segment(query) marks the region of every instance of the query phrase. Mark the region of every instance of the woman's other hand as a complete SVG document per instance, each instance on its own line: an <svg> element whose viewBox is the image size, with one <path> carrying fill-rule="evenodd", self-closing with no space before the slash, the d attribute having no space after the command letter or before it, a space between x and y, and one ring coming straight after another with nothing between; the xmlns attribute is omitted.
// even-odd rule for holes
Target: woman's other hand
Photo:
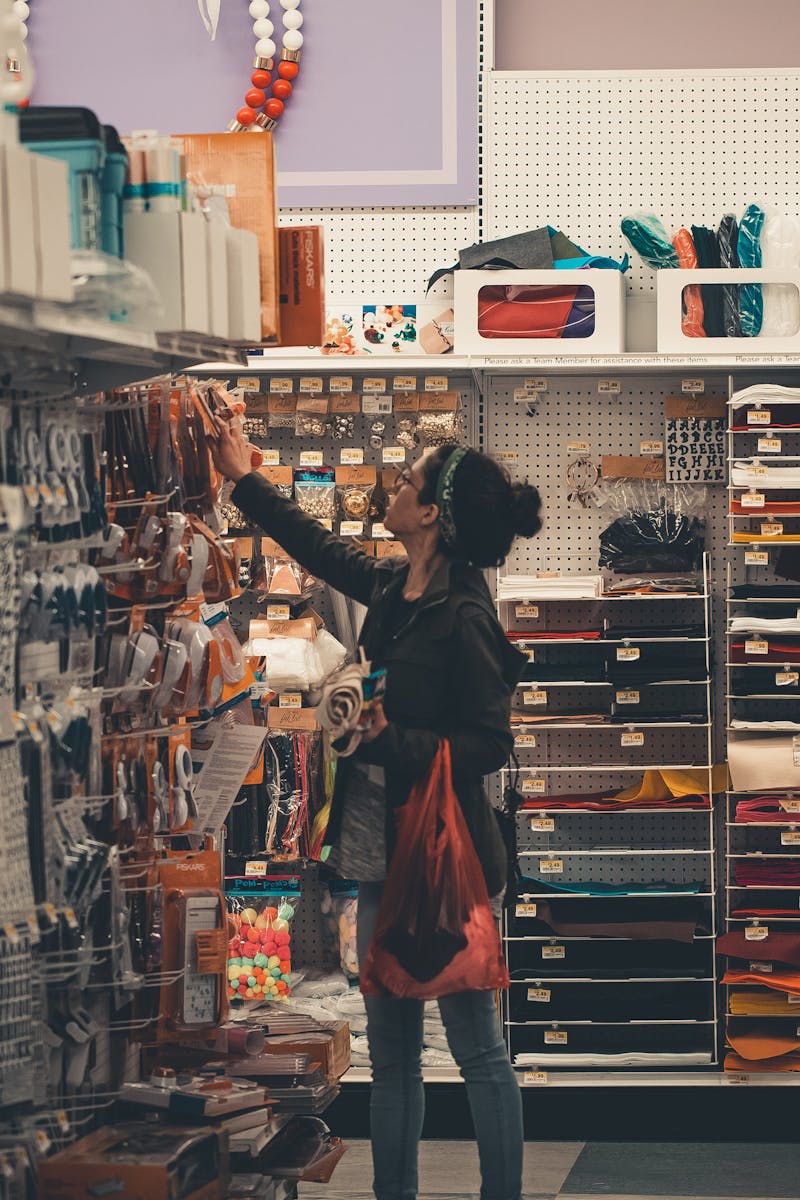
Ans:
<svg viewBox="0 0 800 1200"><path fill-rule="evenodd" d="M235 483L260 465L262 458L261 452L246 441L239 427L229 422L219 422L217 436L209 439L214 464L221 474Z"/></svg>
<svg viewBox="0 0 800 1200"><path fill-rule="evenodd" d="M373 702L372 711L372 721L369 727L362 736L363 743L369 743L377 739L384 731L388 726L388 722L386 718L382 702L376 700Z"/></svg>

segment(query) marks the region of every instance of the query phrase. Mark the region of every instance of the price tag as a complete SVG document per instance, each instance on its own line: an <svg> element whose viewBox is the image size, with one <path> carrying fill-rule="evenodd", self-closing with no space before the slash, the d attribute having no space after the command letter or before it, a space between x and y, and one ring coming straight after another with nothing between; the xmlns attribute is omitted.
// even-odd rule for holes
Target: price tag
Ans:
<svg viewBox="0 0 800 1200"><path fill-rule="evenodd" d="M559 859L543 859L539 861L539 869L542 874L563 874L563 860Z"/></svg>
<svg viewBox="0 0 800 1200"><path fill-rule="evenodd" d="M682 393L687 394L692 394L704 392L704 380L695 378L682 379L681 386Z"/></svg>
<svg viewBox="0 0 800 1200"><path fill-rule="evenodd" d="M267 607L267 619L273 621L289 621L291 614L289 604L274 604Z"/></svg>
<svg viewBox="0 0 800 1200"><path fill-rule="evenodd" d="M582 453L588 453L590 449L590 444L588 441L578 440L567 442L567 449L569 453L581 454Z"/></svg>
<svg viewBox="0 0 800 1200"><path fill-rule="evenodd" d="M526 706L543 706L547 704L547 690L531 690L523 692L523 704Z"/></svg>
<svg viewBox="0 0 800 1200"><path fill-rule="evenodd" d="M748 509L761 508L765 507L765 494L752 491L749 491L742 494L741 499L741 506Z"/></svg>
<svg viewBox="0 0 800 1200"><path fill-rule="evenodd" d="M384 446L382 452L382 460L383 464L401 464L405 463L406 455L406 451L404 447L400 446Z"/></svg>
<svg viewBox="0 0 800 1200"><path fill-rule="evenodd" d="M269 391L273 394L291 394L293 390L292 378L278 377L272 377L269 382Z"/></svg>
<svg viewBox="0 0 800 1200"><path fill-rule="evenodd" d="M778 536L782 534L784 527L781 522L762 522L760 525L760 534L763 536Z"/></svg>
<svg viewBox="0 0 800 1200"><path fill-rule="evenodd" d="M754 961L750 961L748 967L749 973L768 974L773 974L773 962Z"/></svg>
<svg viewBox="0 0 800 1200"><path fill-rule="evenodd" d="M566 949L564 945L543 945L541 951L541 957L546 960L563 960L566 956Z"/></svg>
<svg viewBox="0 0 800 1200"><path fill-rule="evenodd" d="M19 944L20 940L19 932L13 923L6 923L3 927L6 936L11 944L14 945Z"/></svg>
<svg viewBox="0 0 800 1200"><path fill-rule="evenodd" d="M568 1035L567 1031L561 1030L546 1030L544 1033L544 1043L547 1045L565 1045L568 1041Z"/></svg>
<svg viewBox="0 0 800 1200"><path fill-rule="evenodd" d="M332 393L349 393L353 391L353 377L345 376L331 376L329 382L329 391Z"/></svg>
<svg viewBox="0 0 800 1200"><path fill-rule="evenodd" d="M65 919L68 926L73 929L78 929L78 922L76 916L72 907L68 906L64 908L63 913Z"/></svg>
<svg viewBox="0 0 800 1200"><path fill-rule="evenodd" d="M775 677L775 685L778 687L797 685L800 678L800 674L796 671L778 671Z"/></svg>
<svg viewBox="0 0 800 1200"><path fill-rule="evenodd" d="M535 662L535 653L536 653L534 648L526 648L524 652L528 662L532 663Z"/></svg>
<svg viewBox="0 0 800 1200"><path fill-rule="evenodd" d="M769 470L769 468L761 464L754 463L756 464L751 464L746 468L747 474L757 477L767 477Z"/></svg>
<svg viewBox="0 0 800 1200"><path fill-rule="evenodd" d="M371 530L371 535L373 539L388 539L392 537L392 534L388 531L383 523L373 523Z"/></svg>
<svg viewBox="0 0 800 1200"><path fill-rule="evenodd" d="M736 1073L725 1073L723 1076L727 1083L734 1085L748 1085L750 1082L750 1076L746 1074Z"/></svg>
<svg viewBox="0 0 800 1200"><path fill-rule="evenodd" d="M27 918L27 922L30 932L32 941L36 944L41 940L41 936L38 919L35 913L31 913Z"/></svg>
<svg viewBox="0 0 800 1200"><path fill-rule="evenodd" d="M767 426L771 424L771 410L765 409L754 409L747 412L747 424L755 426Z"/></svg>
<svg viewBox="0 0 800 1200"><path fill-rule="evenodd" d="M302 705L302 698L301 693L281 693L279 696L279 708L299 709Z"/></svg>
<svg viewBox="0 0 800 1200"><path fill-rule="evenodd" d="M528 988L527 995L528 1002L535 1003L549 1003L551 999L551 992L549 989L537 988Z"/></svg>
<svg viewBox="0 0 800 1200"><path fill-rule="evenodd" d="M664 454L664 445L663 441L657 440L644 440L640 442L639 451L640 455L645 456L651 455L660 456Z"/></svg>
<svg viewBox="0 0 800 1200"><path fill-rule="evenodd" d="M640 731L636 732L626 732L621 735L620 743L623 748L630 747L640 747L644 745L644 733Z"/></svg>
<svg viewBox="0 0 800 1200"><path fill-rule="evenodd" d="M363 534L364 529L364 525L363 521L356 521L350 520L348 521L343 521L340 526L340 532L341 536L359 536Z"/></svg>
<svg viewBox="0 0 800 1200"><path fill-rule="evenodd" d="M524 733L526 734L517 734L514 741L515 748L520 749L530 749L536 747L536 735Z"/></svg>
<svg viewBox="0 0 800 1200"><path fill-rule="evenodd" d="M52 903L48 902L41 906L50 923L55 924L57 917L57 912L55 907Z"/></svg>
<svg viewBox="0 0 800 1200"><path fill-rule="evenodd" d="M518 619L537 619L539 616L539 606L534 604L519 604L515 606L515 617Z"/></svg>
<svg viewBox="0 0 800 1200"><path fill-rule="evenodd" d="M523 1074L523 1084L533 1086L543 1086L548 1084L548 1074L544 1071L525 1071Z"/></svg>
<svg viewBox="0 0 800 1200"><path fill-rule="evenodd" d="M545 780L540 778L527 778L522 781L521 788L523 794L544 794L546 789Z"/></svg>
<svg viewBox="0 0 800 1200"><path fill-rule="evenodd" d="M70 1129L69 1121L65 1110L57 1110L56 1119L58 1124L63 1133L68 1133Z"/></svg>
<svg viewBox="0 0 800 1200"><path fill-rule="evenodd" d="M515 909L515 917L524 917L535 918L537 914L537 904L529 902L517 902Z"/></svg>
<svg viewBox="0 0 800 1200"><path fill-rule="evenodd" d="M323 389L323 381L322 377L300 377L299 384L299 391L302 393L320 393Z"/></svg>
<svg viewBox="0 0 800 1200"><path fill-rule="evenodd" d="M621 394L621 383L619 380L605 379L598 380L597 388L598 394Z"/></svg>
<svg viewBox="0 0 800 1200"><path fill-rule="evenodd" d="M526 389L533 392L544 392L548 390L548 380L544 377L524 377L523 384Z"/></svg>
<svg viewBox="0 0 800 1200"><path fill-rule="evenodd" d="M616 692L616 703L622 705L638 705L640 702L640 693L636 690L624 690Z"/></svg>
<svg viewBox="0 0 800 1200"><path fill-rule="evenodd" d="M782 442L780 438L772 437L767 438L759 438L757 442L757 449L759 453L780 453L782 448Z"/></svg>
<svg viewBox="0 0 800 1200"><path fill-rule="evenodd" d="M340 452L340 463L343 465L354 465L359 466L364 464L364 449L360 447L351 447L349 448L343 448Z"/></svg>
<svg viewBox="0 0 800 1200"><path fill-rule="evenodd" d="M779 800L779 807L784 811L790 813L800 813L800 799L792 798L788 798L781 797Z"/></svg>
<svg viewBox="0 0 800 1200"><path fill-rule="evenodd" d="M800 1004L800 995L797 995L789 993L787 996L787 1000L790 1005Z"/></svg>
<svg viewBox="0 0 800 1200"><path fill-rule="evenodd" d="M362 395L362 413L366 415L390 415L393 410L393 404L392 397L381 393Z"/></svg>
<svg viewBox="0 0 800 1200"><path fill-rule="evenodd" d="M387 382L386 378L372 377L367 377L363 379L362 390L365 393L385 393L387 389Z"/></svg>
<svg viewBox="0 0 800 1200"><path fill-rule="evenodd" d="M759 942L765 940L769 935L769 930L767 926L756 925L746 927L744 932L746 941L752 941Z"/></svg>
<svg viewBox="0 0 800 1200"><path fill-rule="evenodd" d="M393 383L393 390L397 392L413 392L417 390L417 378L413 376L395 376Z"/></svg>
<svg viewBox="0 0 800 1200"><path fill-rule="evenodd" d="M266 449L262 451L262 464L266 466L276 466L280 465L280 451L276 449Z"/></svg>
<svg viewBox="0 0 800 1200"><path fill-rule="evenodd" d="M636 647L624 646L616 648L616 660L619 662L638 661L640 657L640 648Z"/></svg>
<svg viewBox="0 0 800 1200"><path fill-rule="evenodd" d="M266 860L251 860L245 862L245 876L249 878L260 877L266 877L267 873L268 864Z"/></svg>
<svg viewBox="0 0 800 1200"><path fill-rule="evenodd" d="M744 644L745 655L767 655L769 651L769 645L767 641L762 639L747 639Z"/></svg>
<svg viewBox="0 0 800 1200"><path fill-rule="evenodd" d="M530 820L530 827L532 831L539 832L553 832L555 828L555 820L551 817L532 817Z"/></svg>
<svg viewBox="0 0 800 1200"><path fill-rule="evenodd" d="M800 831L795 830L781 831L781 845L792 846L800 845Z"/></svg>
<svg viewBox="0 0 800 1200"><path fill-rule="evenodd" d="M767 551L746 551L744 556L745 560L745 565L750 566L754 566L767 565L769 561L769 555Z"/></svg>
<svg viewBox="0 0 800 1200"><path fill-rule="evenodd" d="M497 462L516 462L519 458L519 452L512 450L501 450L493 452L493 456Z"/></svg>
<svg viewBox="0 0 800 1200"><path fill-rule="evenodd" d="M52 1145L51 1140L43 1129L36 1130L35 1139L37 1153L43 1156L48 1153Z"/></svg>
<svg viewBox="0 0 800 1200"><path fill-rule="evenodd" d="M796 735L792 738L793 760L793 765L796 767L800 767L800 736Z"/></svg>
<svg viewBox="0 0 800 1200"><path fill-rule="evenodd" d="M448 387L448 380L447 376L440 376L426 376L424 379L424 390L427 392L438 392L447 391Z"/></svg>
<svg viewBox="0 0 800 1200"><path fill-rule="evenodd" d="M318 467L323 465L323 451L307 451L300 452L300 467Z"/></svg>

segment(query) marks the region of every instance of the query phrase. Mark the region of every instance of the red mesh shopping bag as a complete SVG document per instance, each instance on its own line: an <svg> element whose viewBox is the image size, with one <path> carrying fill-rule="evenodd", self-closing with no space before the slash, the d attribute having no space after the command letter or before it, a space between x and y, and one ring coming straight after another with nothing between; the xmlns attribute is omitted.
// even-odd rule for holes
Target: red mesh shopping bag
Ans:
<svg viewBox="0 0 800 1200"><path fill-rule="evenodd" d="M430 999L468 990L492 990L508 987L509 977L502 953L496 921L492 914L483 873L452 783L449 742L443 741L426 778L412 789L407 802L398 811L398 845L391 859L374 936L361 971L360 986L364 994Z"/></svg>

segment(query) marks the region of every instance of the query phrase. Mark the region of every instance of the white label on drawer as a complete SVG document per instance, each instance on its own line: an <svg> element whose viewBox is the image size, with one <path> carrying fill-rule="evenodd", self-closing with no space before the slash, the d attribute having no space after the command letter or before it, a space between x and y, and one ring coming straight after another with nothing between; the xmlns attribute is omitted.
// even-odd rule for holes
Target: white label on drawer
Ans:
<svg viewBox="0 0 800 1200"><path fill-rule="evenodd" d="M324 460L322 451L301 451L300 456L300 467L315 467L322 466Z"/></svg>
<svg viewBox="0 0 800 1200"><path fill-rule="evenodd" d="M748 967L749 973L766 974L773 974L773 963L760 961L750 961Z"/></svg>
<svg viewBox="0 0 800 1200"><path fill-rule="evenodd" d="M537 915L537 904L530 902L517 902L515 909L515 917L522 917L535 918Z"/></svg>
<svg viewBox="0 0 800 1200"><path fill-rule="evenodd" d="M524 733L526 734L517 734L514 741L515 748L520 749L528 749L536 747L536 735Z"/></svg>
<svg viewBox="0 0 800 1200"><path fill-rule="evenodd" d="M745 655L767 655L769 651L769 644L766 640L760 639L747 639L744 644Z"/></svg>
<svg viewBox="0 0 800 1200"><path fill-rule="evenodd" d="M329 391L332 393L349 393L353 391L353 377L345 376L331 376L329 383Z"/></svg>
<svg viewBox="0 0 800 1200"><path fill-rule="evenodd" d="M532 690L523 692L523 704L526 706L541 706L547 704L547 690Z"/></svg>
<svg viewBox="0 0 800 1200"><path fill-rule="evenodd" d="M747 424L757 426L767 426L771 424L771 410L765 409L757 409L748 411L747 416Z"/></svg>
<svg viewBox="0 0 800 1200"><path fill-rule="evenodd" d="M278 377L270 378L269 385L269 392L275 394L290 394L293 390L292 378Z"/></svg>
<svg viewBox="0 0 800 1200"><path fill-rule="evenodd" d="M378 522L372 524L372 539L387 539L392 537L392 534L388 531L383 523L376 523Z"/></svg>
<svg viewBox="0 0 800 1200"><path fill-rule="evenodd" d="M279 707L295 709L301 708L302 704L302 697L300 693L283 693L279 695Z"/></svg>
<svg viewBox="0 0 800 1200"><path fill-rule="evenodd" d="M413 376L395 376L393 383L393 390L397 392L412 392L417 390L417 378Z"/></svg>
<svg viewBox="0 0 800 1200"><path fill-rule="evenodd" d="M543 945L541 951L541 957L546 960L558 960L565 959L566 955L566 949L564 945Z"/></svg>
<svg viewBox="0 0 800 1200"><path fill-rule="evenodd" d="M781 522L762 522L760 525L760 534L763 536L777 536L782 534L784 526Z"/></svg>
<svg viewBox="0 0 800 1200"><path fill-rule="evenodd" d="M683 379L681 385L682 394L690 394L699 393L704 391L704 380L695 378L694 379L688 378L690 379Z"/></svg>
<svg viewBox="0 0 800 1200"><path fill-rule="evenodd" d="M644 745L644 732L628 732L621 735L620 743L623 748L628 747L639 747Z"/></svg>
<svg viewBox="0 0 800 1200"><path fill-rule="evenodd" d="M769 935L769 930L767 926L756 925L746 927L744 932L746 941L764 941Z"/></svg>
<svg viewBox="0 0 800 1200"><path fill-rule="evenodd" d="M523 1074L523 1084L533 1086L543 1086L548 1084L548 1074L544 1071L525 1071Z"/></svg>
<svg viewBox="0 0 800 1200"><path fill-rule="evenodd" d="M393 409L393 401L391 397L381 393L382 394L367 394L362 396L362 413L366 415L388 415L392 413Z"/></svg>
<svg viewBox="0 0 800 1200"><path fill-rule="evenodd" d="M275 604L267 606L267 619L277 621L288 621L290 618L290 605Z"/></svg>
<svg viewBox="0 0 800 1200"><path fill-rule="evenodd" d="M616 703L622 705L638 705L640 702L640 692L635 690L616 691Z"/></svg>
<svg viewBox="0 0 800 1200"><path fill-rule="evenodd" d="M438 392L447 391L448 387L448 380L447 376L424 376L424 390L427 392Z"/></svg>
<svg viewBox="0 0 800 1200"><path fill-rule="evenodd" d="M567 1031L561 1030L548 1030L544 1032L544 1043L547 1045L565 1045L568 1041L568 1035Z"/></svg>
<svg viewBox="0 0 800 1200"><path fill-rule="evenodd" d="M757 449L759 453L780 453L782 448L782 442L780 438L772 437L767 438L759 438L757 442Z"/></svg>
<svg viewBox="0 0 800 1200"><path fill-rule="evenodd" d="M262 465L271 466L276 466L280 465L280 452L276 449L266 449L262 451Z"/></svg>
<svg viewBox="0 0 800 1200"><path fill-rule="evenodd" d="M567 452L577 454L588 453L590 449L590 443L581 439L567 442Z"/></svg>
<svg viewBox="0 0 800 1200"><path fill-rule="evenodd" d="M365 393L385 393L387 389L387 382L386 378L374 377L365 377L362 384L362 391Z"/></svg>
<svg viewBox="0 0 800 1200"><path fill-rule="evenodd" d="M405 463L406 455L406 451L404 447L400 446L384 446L382 452L382 462L385 464L400 464Z"/></svg>
<svg viewBox="0 0 800 1200"><path fill-rule="evenodd" d="M790 846L800 845L800 831L795 830L781 831L781 845L792 845Z"/></svg>
<svg viewBox="0 0 800 1200"><path fill-rule="evenodd" d="M532 817L530 820L530 830L537 832L553 832L555 828L555 820L551 817Z"/></svg>
<svg viewBox="0 0 800 1200"><path fill-rule="evenodd" d="M742 494L741 499L741 504L742 508L752 509L765 507L766 500L764 494L753 491L749 491Z"/></svg>
<svg viewBox="0 0 800 1200"><path fill-rule="evenodd" d="M800 813L800 799L792 798L783 798L779 798L779 806L783 811L791 813Z"/></svg>
<svg viewBox="0 0 800 1200"><path fill-rule="evenodd" d="M515 606L515 617L518 619L537 619L539 616L539 606L532 604L519 604Z"/></svg>
<svg viewBox="0 0 800 1200"><path fill-rule="evenodd" d="M616 648L616 660L620 662L637 661L640 657L640 648L636 647L624 646Z"/></svg>
<svg viewBox="0 0 800 1200"><path fill-rule="evenodd" d="M744 556L745 560L745 565L751 566L766 565L769 563L769 553L766 551L746 551Z"/></svg>
<svg viewBox="0 0 800 1200"><path fill-rule="evenodd" d="M644 440L640 442L639 452L641 456L646 456L650 455L659 456L664 453L664 445L663 441L657 440Z"/></svg>
<svg viewBox="0 0 800 1200"><path fill-rule="evenodd" d="M340 452L340 461L341 465L363 465L365 453L363 447L352 447L348 448L343 448Z"/></svg>
<svg viewBox="0 0 800 1200"><path fill-rule="evenodd" d="M551 998L551 992L549 989L537 988L528 988L527 995L528 1002L535 1003L549 1003Z"/></svg>
<svg viewBox="0 0 800 1200"><path fill-rule="evenodd" d="M542 874L559 874L563 873L563 860L559 859L543 859L539 861L539 868Z"/></svg>
<svg viewBox="0 0 800 1200"><path fill-rule="evenodd" d="M621 394L621 383L619 380L605 379L598 380L597 389L598 394Z"/></svg>
<svg viewBox="0 0 800 1200"><path fill-rule="evenodd" d="M523 383L525 388L534 392L543 392L548 390L548 379L544 377L524 377Z"/></svg>
<svg viewBox="0 0 800 1200"><path fill-rule="evenodd" d="M541 778L527 778L522 781L521 788L523 794L544 794L546 789L545 779Z"/></svg>
<svg viewBox="0 0 800 1200"><path fill-rule="evenodd" d="M323 381L322 377L300 377L299 382L299 391L302 393L318 393L322 392L323 386Z"/></svg>
<svg viewBox="0 0 800 1200"><path fill-rule="evenodd" d="M343 521L340 526L340 534L343 536L359 536L363 534L364 529L364 525L362 521Z"/></svg>

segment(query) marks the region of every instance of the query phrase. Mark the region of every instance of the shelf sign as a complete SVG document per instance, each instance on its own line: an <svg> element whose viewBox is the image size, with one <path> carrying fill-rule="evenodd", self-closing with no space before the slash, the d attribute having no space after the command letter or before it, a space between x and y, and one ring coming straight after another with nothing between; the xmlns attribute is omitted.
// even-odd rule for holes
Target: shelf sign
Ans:
<svg viewBox="0 0 800 1200"><path fill-rule="evenodd" d="M279 450L273 449L264 449L262 452L262 465L269 466L276 466L280 465L280 454Z"/></svg>
<svg viewBox="0 0 800 1200"><path fill-rule="evenodd" d="M744 932L746 941L754 941L759 942L767 939L769 935L769 927L760 925L747 926Z"/></svg>
<svg viewBox="0 0 800 1200"><path fill-rule="evenodd" d="M299 382L299 392L309 394L321 393L323 389L323 381L321 377L300 377Z"/></svg>
<svg viewBox="0 0 800 1200"><path fill-rule="evenodd" d="M748 967L749 973L754 974L773 974L773 962L755 961L750 961Z"/></svg>
<svg viewBox="0 0 800 1200"><path fill-rule="evenodd" d="M573 441L569 441L567 445L567 449L568 453L583 454L590 452L590 444L588 441L578 440Z"/></svg>
<svg viewBox="0 0 800 1200"><path fill-rule="evenodd" d="M767 438L759 438L757 442L757 449L759 453L780 453L782 448L782 442L780 438L772 437Z"/></svg>
<svg viewBox="0 0 800 1200"><path fill-rule="evenodd" d="M269 380L269 391L273 394L291 394L293 389L292 378L274 377Z"/></svg>
<svg viewBox="0 0 800 1200"><path fill-rule="evenodd" d="M753 566L768 565L769 561L769 553L766 551L745 551L745 566Z"/></svg>
<svg viewBox="0 0 800 1200"><path fill-rule="evenodd" d="M290 606L287 604L274 604L267 607L267 619L273 621L288 621L290 618Z"/></svg>
<svg viewBox="0 0 800 1200"><path fill-rule="evenodd" d="M525 656L530 664L535 662L535 656L536 652L534 648L527 647L524 651Z"/></svg>
<svg viewBox="0 0 800 1200"><path fill-rule="evenodd" d="M548 380L544 377L524 377L523 384L524 388L530 392L544 392L548 390Z"/></svg>
<svg viewBox="0 0 800 1200"><path fill-rule="evenodd" d="M544 1043L547 1045L565 1045L568 1041L568 1033L564 1030L546 1030L544 1033Z"/></svg>
<svg viewBox="0 0 800 1200"><path fill-rule="evenodd" d="M523 692L523 704L526 706L542 706L547 704L547 690L532 690Z"/></svg>
<svg viewBox="0 0 800 1200"><path fill-rule="evenodd" d="M553 832L555 828L555 820L551 817L532 817L530 820L530 829L535 832Z"/></svg>
<svg viewBox="0 0 800 1200"><path fill-rule="evenodd" d="M551 998L551 992L549 989L537 988L529 988L527 994L528 1002L535 1003L549 1003Z"/></svg>
<svg viewBox="0 0 800 1200"><path fill-rule="evenodd" d="M681 390L683 394L693 394L702 393L705 389L703 379L683 379L681 383Z"/></svg>
<svg viewBox="0 0 800 1200"><path fill-rule="evenodd" d="M323 451L300 451L300 467L315 467L323 465Z"/></svg>
<svg viewBox="0 0 800 1200"><path fill-rule="evenodd" d="M616 660L619 662L629 662L639 660L641 653L639 647L624 646L616 648Z"/></svg>
<svg viewBox="0 0 800 1200"><path fill-rule="evenodd" d="M332 393L351 393L353 390L353 377L347 376L331 376L329 383L329 391Z"/></svg>
<svg viewBox="0 0 800 1200"><path fill-rule="evenodd" d="M781 831L781 845L790 846L800 845L800 831L795 830Z"/></svg>
<svg viewBox="0 0 800 1200"><path fill-rule="evenodd" d="M760 532L761 536L778 536L782 534L784 527L781 522L762 522L760 526Z"/></svg>
<svg viewBox="0 0 800 1200"><path fill-rule="evenodd" d="M747 412L747 424L757 426L769 426L771 423L771 410L767 409L754 409Z"/></svg>
<svg viewBox="0 0 800 1200"><path fill-rule="evenodd" d="M638 732L626 732L621 735L620 743L623 748L630 747L640 747L644 745L644 732L636 731Z"/></svg>
<svg viewBox="0 0 800 1200"><path fill-rule="evenodd" d="M532 604L520 604L515 607L515 617L518 619L537 619L539 616L539 606Z"/></svg>
<svg viewBox="0 0 800 1200"><path fill-rule="evenodd" d="M779 807L784 811L790 813L800 813L800 799L786 797L786 798L781 797L779 800Z"/></svg>
<svg viewBox="0 0 800 1200"><path fill-rule="evenodd" d="M417 388L417 379L413 376L395 376L393 383L393 390L399 392L414 392Z"/></svg>
<svg viewBox="0 0 800 1200"><path fill-rule="evenodd" d="M541 957L546 960L563 960L566 956L566 947L563 945L542 945Z"/></svg>
<svg viewBox="0 0 800 1200"><path fill-rule="evenodd" d="M515 909L515 916L518 918L535 918L537 915L537 904L530 902L517 902Z"/></svg>
<svg viewBox="0 0 800 1200"><path fill-rule="evenodd" d="M546 1071L536 1071L526 1070L523 1074L523 1084L531 1086L543 1086L548 1084L548 1075Z"/></svg>
<svg viewBox="0 0 800 1200"><path fill-rule="evenodd" d="M766 640L760 639L746 639L744 646L745 654L750 655L767 655L769 652L769 644Z"/></svg>
<svg viewBox="0 0 800 1200"><path fill-rule="evenodd" d="M541 859L539 862L539 869L542 874L562 874L564 869L563 859Z"/></svg>
<svg viewBox="0 0 800 1200"><path fill-rule="evenodd" d="M766 499L764 494L753 491L749 491L742 494L741 499L741 504L742 508L761 508L765 507Z"/></svg>
<svg viewBox="0 0 800 1200"><path fill-rule="evenodd" d="M621 383L619 380L605 379L598 380L597 389L598 394L606 394L619 395L621 392Z"/></svg>
<svg viewBox="0 0 800 1200"><path fill-rule="evenodd" d="M639 452L641 456L646 456L651 455L660 456L664 454L664 444L662 440L642 440L640 443Z"/></svg>
<svg viewBox="0 0 800 1200"><path fill-rule="evenodd" d="M514 747L517 749L528 749L536 747L536 737L532 734L523 733L521 734L517 734L514 741Z"/></svg>
<svg viewBox="0 0 800 1200"><path fill-rule="evenodd" d="M360 447L343 448L340 452L340 461L341 465L352 465L359 466L364 464L364 449Z"/></svg>
<svg viewBox="0 0 800 1200"><path fill-rule="evenodd" d="M546 785L544 778L528 778L522 781L521 790L523 794L545 794Z"/></svg>
<svg viewBox="0 0 800 1200"><path fill-rule="evenodd" d="M385 378L371 377L365 377L361 386L364 393L385 393L387 389L387 382Z"/></svg>
<svg viewBox="0 0 800 1200"><path fill-rule="evenodd" d="M301 708L302 704L302 698L301 693L283 693L279 695L279 707L297 709Z"/></svg>
<svg viewBox="0 0 800 1200"><path fill-rule="evenodd" d="M616 703L622 705L638 705L640 702L640 692L637 690L623 690L616 692Z"/></svg>

